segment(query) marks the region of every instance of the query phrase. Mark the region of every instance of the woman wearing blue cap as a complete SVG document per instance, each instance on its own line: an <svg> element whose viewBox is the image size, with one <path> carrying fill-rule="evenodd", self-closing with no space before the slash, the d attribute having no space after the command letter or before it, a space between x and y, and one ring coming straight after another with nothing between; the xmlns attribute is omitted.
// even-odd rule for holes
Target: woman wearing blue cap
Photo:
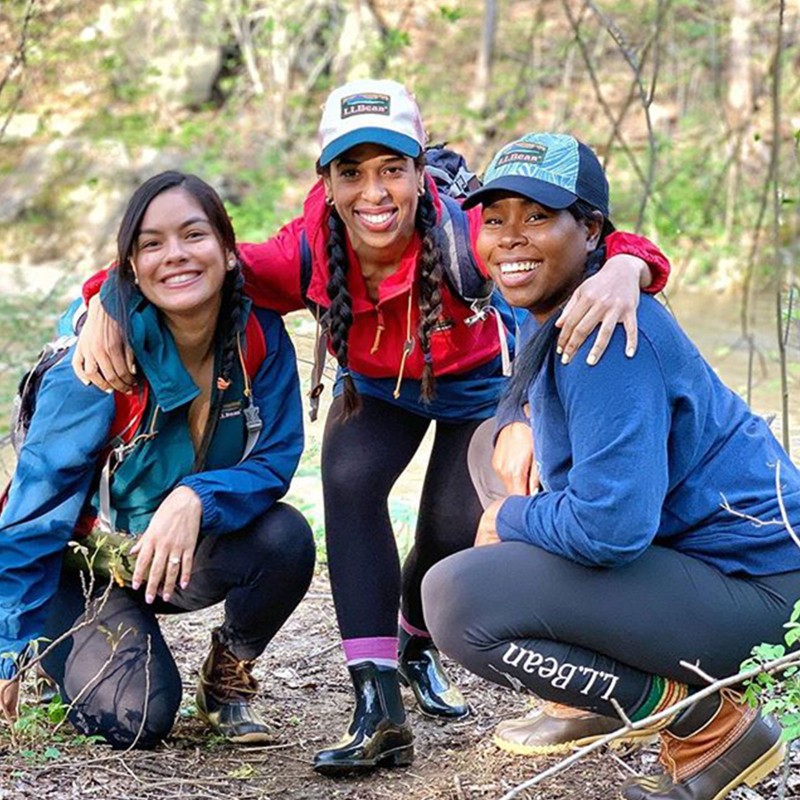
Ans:
<svg viewBox="0 0 800 800"><path fill-rule="evenodd" d="M469 711L461 694L448 680L427 630L420 597L421 576L441 558L469 546L481 509L468 475L465 455L471 438L481 421L493 416L503 381L502 366L505 335L492 316L480 317L455 287L451 278L462 270L477 273L472 250L480 216L442 198L424 168L426 135L416 102L403 86L391 80L354 81L333 91L325 104L320 129L319 180L305 200L303 214L265 243L241 246L251 297L284 313L309 305L329 334L329 349L340 365L321 452L328 562L335 607L356 697L356 710L344 740L316 755L315 768L326 773L408 764L413 756L412 734L403 708L398 679L409 683L424 714L458 719ZM414 546L401 570L388 511L387 494L419 446L432 420L436 422L436 436L422 494ZM638 282L646 263L635 257L609 266L594 281L627 316L638 300ZM654 273L653 292L665 283L668 266L656 248L639 237L616 234L609 243L609 253L637 253L649 261ZM464 227L468 264L451 264L459 258L455 224ZM612 307L602 325L609 332L621 317ZM604 314L593 308L586 313L591 325Z"/></svg>
<svg viewBox="0 0 800 800"><path fill-rule="evenodd" d="M591 369L578 357L567 369L555 358L555 320L561 307L604 259L603 248L613 227L608 217L608 185L593 151L570 136L533 133L504 147L491 162L483 188L469 196L466 206L483 206L477 250L508 302L529 310L535 332L519 354L509 391L513 402L529 402L542 490L533 496L510 496L491 505L482 516L474 548L445 559L430 570L423 585L426 618L436 642L456 660L487 679L578 709L615 718L615 704L636 722L702 689L703 680L682 661L720 678L734 673L756 643L782 640L782 627L800 593L800 542L788 527L800 528L800 474L761 418L752 414L740 398L723 385L664 308L653 299L644 297L638 311L640 346L633 363L624 359L622 331L615 331L603 360ZM661 733L662 775L626 780L621 795L628 800L719 800L740 783L754 784L781 762L783 751L778 725L725 690L699 700L665 721ZM776 485L780 485L787 525L783 525Z"/></svg>

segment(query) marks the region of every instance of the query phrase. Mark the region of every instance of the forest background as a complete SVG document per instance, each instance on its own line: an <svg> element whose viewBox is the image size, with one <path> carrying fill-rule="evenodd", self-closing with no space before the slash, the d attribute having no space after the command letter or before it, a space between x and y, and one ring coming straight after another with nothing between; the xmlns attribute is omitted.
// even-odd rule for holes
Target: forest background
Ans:
<svg viewBox="0 0 800 800"><path fill-rule="evenodd" d="M674 263L668 294L678 316L725 379L761 413L775 417L775 429L797 457L800 427L800 270L800 0L198 0L0 0L0 483L10 475L14 460L7 436L10 404L21 374L52 334L55 320L89 274L113 258L116 227L128 195L144 178L167 167L192 171L211 181L224 197L241 241L261 241L299 213L314 176L320 106L330 88L355 77L393 77L415 91L432 142L449 142L480 173L497 146L531 129L568 131L596 148L611 175L613 216L618 228L641 232L657 242ZM308 514L321 541L317 422L292 491L292 499ZM420 475L413 470L392 498L391 513L401 540L413 532ZM302 359L307 359L314 330L300 313L289 324ZM457 779L454 797L474 796ZM494 780L488 763L480 784Z"/></svg>

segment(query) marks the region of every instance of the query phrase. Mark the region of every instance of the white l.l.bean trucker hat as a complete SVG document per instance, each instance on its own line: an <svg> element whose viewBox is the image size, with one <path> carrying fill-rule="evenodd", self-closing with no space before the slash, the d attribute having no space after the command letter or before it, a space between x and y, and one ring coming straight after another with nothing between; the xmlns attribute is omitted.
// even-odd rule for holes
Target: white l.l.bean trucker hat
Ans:
<svg viewBox="0 0 800 800"><path fill-rule="evenodd" d="M347 150L357 145L368 143L381 145L407 156L417 158L424 150L426 138L419 109L411 93L400 83L390 80L363 79L350 82L334 90L326 100L319 129L319 137L321 152L319 164L324 167Z"/></svg>

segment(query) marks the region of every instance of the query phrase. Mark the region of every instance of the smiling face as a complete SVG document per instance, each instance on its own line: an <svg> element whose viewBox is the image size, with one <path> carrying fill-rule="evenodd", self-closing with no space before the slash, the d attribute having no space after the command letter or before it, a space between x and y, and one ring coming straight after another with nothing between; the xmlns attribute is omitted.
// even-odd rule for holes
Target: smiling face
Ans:
<svg viewBox="0 0 800 800"><path fill-rule="evenodd" d="M323 175L327 195L333 199L337 211L347 229L352 246L357 254L381 257L400 257L414 235L415 219L420 190L424 185L424 171L409 157L400 155L379 145L364 144L347 151L331 163L330 170Z"/></svg>
<svg viewBox="0 0 800 800"><path fill-rule="evenodd" d="M482 223L477 241L477 250L497 286L511 305L528 308L541 323L551 315L569 295L579 283L589 253L597 247L602 227L602 216L599 212L595 220L578 220L567 210L552 210L522 196L505 192L488 196L482 212Z"/></svg>
<svg viewBox="0 0 800 800"><path fill-rule="evenodd" d="M215 230L199 202L183 188L175 187L158 194L149 204L143 216L130 260L142 294L168 316L195 314L201 311L217 313L220 307L222 286L225 278L227 256Z"/></svg>

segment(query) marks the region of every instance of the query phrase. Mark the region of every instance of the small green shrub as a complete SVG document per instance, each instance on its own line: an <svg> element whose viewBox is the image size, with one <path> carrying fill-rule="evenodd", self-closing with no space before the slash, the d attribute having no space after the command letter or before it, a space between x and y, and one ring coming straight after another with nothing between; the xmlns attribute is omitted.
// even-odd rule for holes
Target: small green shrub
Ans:
<svg viewBox="0 0 800 800"><path fill-rule="evenodd" d="M788 743L800 737L800 659L775 675L763 672L753 679L745 682L745 699L753 705L760 705L763 714L772 714L777 718L783 729L783 737ZM777 659L782 658L800 643L800 600L798 600L786 625L785 644L761 644L753 648L752 657L742 664L742 671L755 669Z"/></svg>

